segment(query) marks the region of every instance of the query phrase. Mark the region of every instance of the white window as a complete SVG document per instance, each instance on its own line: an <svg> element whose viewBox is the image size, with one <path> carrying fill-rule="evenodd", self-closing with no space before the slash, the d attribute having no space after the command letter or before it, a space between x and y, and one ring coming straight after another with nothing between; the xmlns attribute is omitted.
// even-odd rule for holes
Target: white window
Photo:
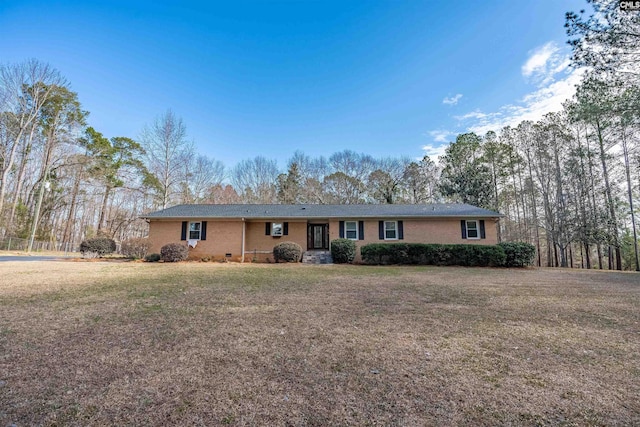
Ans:
<svg viewBox="0 0 640 427"><path fill-rule="evenodd" d="M397 221L385 221L384 224L384 236L385 240L397 240L398 238L398 232Z"/></svg>
<svg viewBox="0 0 640 427"><path fill-rule="evenodd" d="M357 221L345 221L345 237L348 239L354 240L358 240L358 225Z"/></svg>
<svg viewBox="0 0 640 427"><path fill-rule="evenodd" d="M201 222L190 222L189 225L189 239L191 240L195 239L196 240L200 240L201 236Z"/></svg>
<svg viewBox="0 0 640 427"><path fill-rule="evenodd" d="M283 236L283 223L274 223L276 222L272 223L271 231L271 235L274 236Z"/></svg>
<svg viewBox="0 0 640 427"><path fill-rule="evenodd" d="M480 237L478 225L478 221L476 220L467 220L466 222L467 236L468 239L479 239Z"/></svg>

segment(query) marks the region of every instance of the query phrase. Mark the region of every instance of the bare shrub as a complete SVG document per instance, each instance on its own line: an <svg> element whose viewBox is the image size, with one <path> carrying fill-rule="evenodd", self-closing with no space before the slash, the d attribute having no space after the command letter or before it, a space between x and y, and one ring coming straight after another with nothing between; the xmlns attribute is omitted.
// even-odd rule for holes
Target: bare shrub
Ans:
<svg viewBox="0 0 640 427"><path fill-rule="evenodd" d="M186 245L177 243L171 243L162 247L160 252L163 262L174 262L183 261L187 259L189 254L188 252L188 248Z"/></svg>
<svg viewBox="0 0 640 427"><path fill-rule="evenodd" d="M113 253L116 249L116 244L114 240L106 237L97 237L83 241L80 246L80 251L84 257L88 257L89 253L96 253L98 257Z"/></svg>
<svg viewBox="0 0 640 427"><path fill-rule="evenodd" d="M294 242L282 242L274 247L273 252L274 257L276 262L299 262L302 257L302 249L300 245Z"/></svg>
<svg viewBox="0 0 640 427"><path fill-rule="evenodd" d="M148 238L132 238L127 240L126 240L121 243L121 254L128 257L138 259L142 259L147 255L151 245L151 243Z"/></svg>

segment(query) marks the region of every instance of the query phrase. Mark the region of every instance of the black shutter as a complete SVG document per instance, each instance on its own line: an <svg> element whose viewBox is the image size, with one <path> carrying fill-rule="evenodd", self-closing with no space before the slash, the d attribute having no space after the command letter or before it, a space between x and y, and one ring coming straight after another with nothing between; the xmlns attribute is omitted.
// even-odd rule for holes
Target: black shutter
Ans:
<svg viewBox="0 0 640 427"><path fill-rule="evenodd" d="M485 239L486 238L485 229L485 222L484 220L480 220L480 235L481 239Z"/></svg>
<svg viewBox="0 0 640 427"><path fill-rule="evenodd" d="M205 239L206 241L207 225L207 221L202 221L201 226L201 237L200 239L204 241Z"/></svg>
<svg viewBox="0 0 640 427"><path fill-rule="evenodd" d="M399 221L397 222L398 226L398 239L402 240L404 239L403 222L404 221Z"/></svg>
<svg viewBox="0 0 640 427"><path fill-rule="evenodd" d="M187 231L188 223L187 221L183 221L182 223L181 236L181 240L183 240L183 241L187 239Z"/></svg>
<svg viewBox="0 0 640 427"><path fill-rule="evenodd" d="M271 233L271 224L270 222L266 222L265 225L265 235L270 235Z"/></svg>
<svg viewBox="0 0 640 427"><path fill-rule="evenodd" d="M379 221L379 240L384 240L384 221Z"/></svg>
<svg viewBox="0 0 640 427"><path fill-rule="evenodd" d="M288 222L284 222L283 225L283 235L288 235Z"/></svg>
<svg viewBox="0 0 640 427"><path fill-rule="evenodd" d="M339 238L344 238L345 234L345 222L343 221L339 221Z"/></svg>
<svg viewBox="0 0 640 427"><path fill-rule="evenodd" d="M358 221L358 236L359 240L364 240L364 221Z"/></svg>
<svg viewBox="0 0 640 427"><path fill-rule="evenodd" d="M461 229L462 239L467 239L466 221L465 220L461 220Z"/></svg>

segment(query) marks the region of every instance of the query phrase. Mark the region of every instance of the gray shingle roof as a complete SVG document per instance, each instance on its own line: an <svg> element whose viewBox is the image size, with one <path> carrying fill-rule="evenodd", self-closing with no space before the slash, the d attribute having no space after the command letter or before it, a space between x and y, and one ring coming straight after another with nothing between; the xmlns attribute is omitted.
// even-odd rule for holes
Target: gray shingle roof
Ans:
<svg viewBox="0 0 640 427"><path fill-rule="evenodd" d="M402 205L395 204L387 205L364 204L356 205L330 205L308 204L293 205L261 204L186 204L171 207L140 216L145 219L194 218L233 218L256 219L279 218L285 219L324 218L395 218L438 217L502 217L503 215L492 211L466 204L446 204Z"/></svg>

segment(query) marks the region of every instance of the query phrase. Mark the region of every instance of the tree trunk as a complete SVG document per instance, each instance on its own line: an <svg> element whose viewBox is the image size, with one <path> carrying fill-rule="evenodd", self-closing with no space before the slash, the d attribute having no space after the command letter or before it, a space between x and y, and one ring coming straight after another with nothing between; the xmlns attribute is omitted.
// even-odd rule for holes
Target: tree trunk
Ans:
<svg viewBox="0 0 640 427"><path fill-rule="evenodd" d="M565 201L565 196L563 192L563 186L559 155L559 147L554 150L555 173L556 185L557 217L558 220L556 226L557 246L560 252L560 267L568 267L566 251L566 229L565 218L566 214ZM554 131L554 144L557 148L558 146ZM557 249L556 251L556 264L557 262Z"/></svg>
<svg viewBox="0 0 640 427"><path fill-rule="evenodd" d="M573 269L574 267L573 253L572 248L572 244L570 243L568 247L569 266Z"/></svg>
<svg viewBox="0 0 640 427"><path fill-rule="evenodd" d="M634 208L633 201L632 186L630 172L630 168L629 155L627 143L626 133L623 132L622 139L623 151L625 167L627 186L628 197L630 208L631 219L631 223L634 247L635 263L635 270L640 272L640 264L638 248L637 235L636 229Z"/></svg>
<svg viewBox="0 0 640 427"><path fill-rule="evenodd" d="M71 240L72 229L75 227L75 219L76 211L77 197L79 190L79 185L81 180L82 174L82 167L80 164L77 168L76 173L74 179L74 183L72 188L71 199L67 220L65 223L62 242L67 245Z"/></svg>
<svg viewBox="0 0 640 427"><path fill-rule="evenodd" d="M18 171L17 182L7 227L7 231L10 233L14 233L14 226L15 214L20 198L20 194L22 191L28 158L28 156L31 151L32 143L35 130L35 126L32 126L29 136L25 141L24 147L22 151L22 155Z"/></svg>
<svg viewBox="0 0 640 427"><path fill-rule="evenodd" d="M105 189L101 207L100 213L97 230L98 232L102 230L104 226L104 223L107 209L108 199L110 194L111 188L110 186L106 186Z"/></svg>
<svg viewBox="0 0 640 427"><path fill-rule="evenodd" d="M621 250L619 241L617 228L618 224L616 216L614 203L610 187L608 171L604 146L604 139L599 121L596 119L596 128L600 152L600 158L602 166L605 185L605 190L611 223L608 225L613 238L613 243L615 251L616 265L616 269L621 270L622 268L622 263ZM610 260L610 270L612 263Z"/></svg>
<svg viewBox="0 0 640 427"><path fill-rule="evenodd" d="M590 248L588 243L586 242L584 242L585 257L586 267L587 269L591 269L592 268L591 264L590 253Z"/></svg>
<svg viewBox="0 0 640 427"><path fill-rule="evenodd" d="M4 161L4 168L2 171L0 185L0 219L3 210L4 204L5 196L9 174L11 173L20 141L24 133L24 129L25 128L21 127L16 138L15 139L13 144L11 147L8 158L3 159Z"/></svg>

